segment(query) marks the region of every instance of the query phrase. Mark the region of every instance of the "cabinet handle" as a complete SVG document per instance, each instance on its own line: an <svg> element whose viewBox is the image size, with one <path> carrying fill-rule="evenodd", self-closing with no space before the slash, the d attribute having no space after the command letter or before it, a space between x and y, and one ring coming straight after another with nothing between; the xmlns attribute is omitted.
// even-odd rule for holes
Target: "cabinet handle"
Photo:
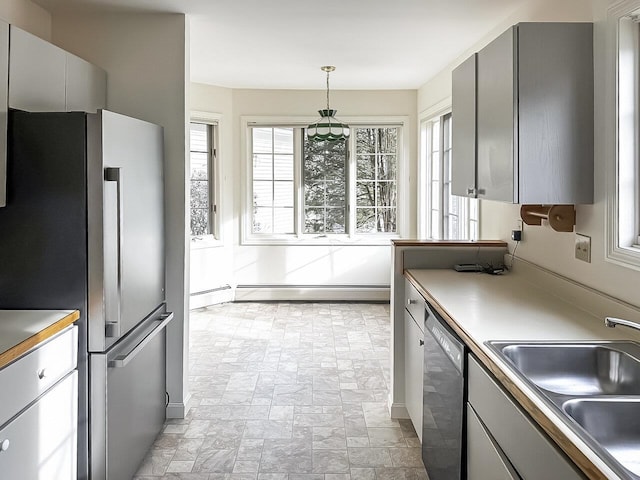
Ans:
<svg viewBox="0 0 640 480"><path fill-rule="evenodd" d="M411 305L416 304L418 303L416 299L407 299L407 305Z"/></svg>
<svg viewBox="0 0 640 480"><path fill-rule="evenodd" d="M422 346L424 345L424 340L420 339L419 341L419 345Z"/></svg>
<svg viewBox="0 0 640 480"><path fill-rule="evenodd" d="M477 189L469 187L471 188L467 188L467 195L474 195L476 194L476 190Z"/></svg>
<svg viewBox="0 0 640 480"><path fill-rule="evenodd" d="M45 368L44 368L39 371L38 372L38 378L41 380L45 378L47 374L47 372Z"/></svg>
<svg viewBox="0 0 640 480"><path fill-rule="evenodd" d="M10 443L9 439L4 439L0 444L0 452L3 452L8 450L10 445Z"/></svg>
<svg viewBox="0 0 640 480"><path fill-rule="evenodd" d="M479 195L483 195L486 194L486 190L484 189L478 189L477 192Z"/></svg>

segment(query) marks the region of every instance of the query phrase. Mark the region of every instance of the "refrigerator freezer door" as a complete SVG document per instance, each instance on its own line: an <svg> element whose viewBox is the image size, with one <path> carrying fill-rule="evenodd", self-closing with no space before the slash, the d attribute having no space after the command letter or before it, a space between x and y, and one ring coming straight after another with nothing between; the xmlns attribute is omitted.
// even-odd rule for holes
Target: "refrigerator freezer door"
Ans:
<svg viewBox="0 0 640 480"><path fill-rule="evenodd" d="M89 351L94 352L104 351L123 337L164 301L163 129L156 125L104 110L88 119L88 158L89 284Z"/></svg>
<svg viewBox="0 0 640 480"><path fill-rule="evenodd" d="M172 319L172 314L163 314L143 323L107 353L90 353L91 417L90 421L91 437L91 480L128 480L133 477L164 423L166 402L165 373L165 352L166 324Z"/></svg>

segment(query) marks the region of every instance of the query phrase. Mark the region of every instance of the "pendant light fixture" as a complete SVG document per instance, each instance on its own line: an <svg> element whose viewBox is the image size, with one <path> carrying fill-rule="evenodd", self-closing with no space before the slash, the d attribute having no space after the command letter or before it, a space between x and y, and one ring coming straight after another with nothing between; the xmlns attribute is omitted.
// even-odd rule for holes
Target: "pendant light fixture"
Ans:
<svg viewBox="0 0 640 480"><path fill-rule="evenodd" d="M329 74L335 70L335 66L324 66L320 68L326 73L327 95L327 108L318 111L321 118L314 123L308 126L306 130L307 137L311 140L318 141L334 141L345 140L349 137L350 131L349 126L336 119L334 115L337 113L337 110L330 109L329 102Z"/></svg>

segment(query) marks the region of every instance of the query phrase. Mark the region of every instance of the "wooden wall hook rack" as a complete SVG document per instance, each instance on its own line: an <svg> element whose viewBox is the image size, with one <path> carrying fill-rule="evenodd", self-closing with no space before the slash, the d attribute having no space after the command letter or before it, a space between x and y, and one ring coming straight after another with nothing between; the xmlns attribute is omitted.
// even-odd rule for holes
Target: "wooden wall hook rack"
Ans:
<svg viewBox="0 0 640 480"><path fill-rule="evenodd" d="M549 224L555 231L564 232L572 232L575 225L575 210L574 205L522 205L520 211L520 215L525 224L530 225L541 225L543 220L548 220Z"/></svg>

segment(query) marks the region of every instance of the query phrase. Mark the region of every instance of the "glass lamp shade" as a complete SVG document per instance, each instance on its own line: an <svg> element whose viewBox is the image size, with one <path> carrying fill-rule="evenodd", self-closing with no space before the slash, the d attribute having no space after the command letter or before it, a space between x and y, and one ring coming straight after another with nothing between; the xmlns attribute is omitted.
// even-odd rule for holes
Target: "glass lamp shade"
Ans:
<svg viewBox="0 0 640 480"><path fill-rule="evenodd" d="M337 110L329 109L318 110L321 117L317 122L308 126L306 130L307 137L311 140L324 140L331 141L346 140L350 134L350 129L348 125L342 123L336 119L334 115L337 113Z"/></svg>

